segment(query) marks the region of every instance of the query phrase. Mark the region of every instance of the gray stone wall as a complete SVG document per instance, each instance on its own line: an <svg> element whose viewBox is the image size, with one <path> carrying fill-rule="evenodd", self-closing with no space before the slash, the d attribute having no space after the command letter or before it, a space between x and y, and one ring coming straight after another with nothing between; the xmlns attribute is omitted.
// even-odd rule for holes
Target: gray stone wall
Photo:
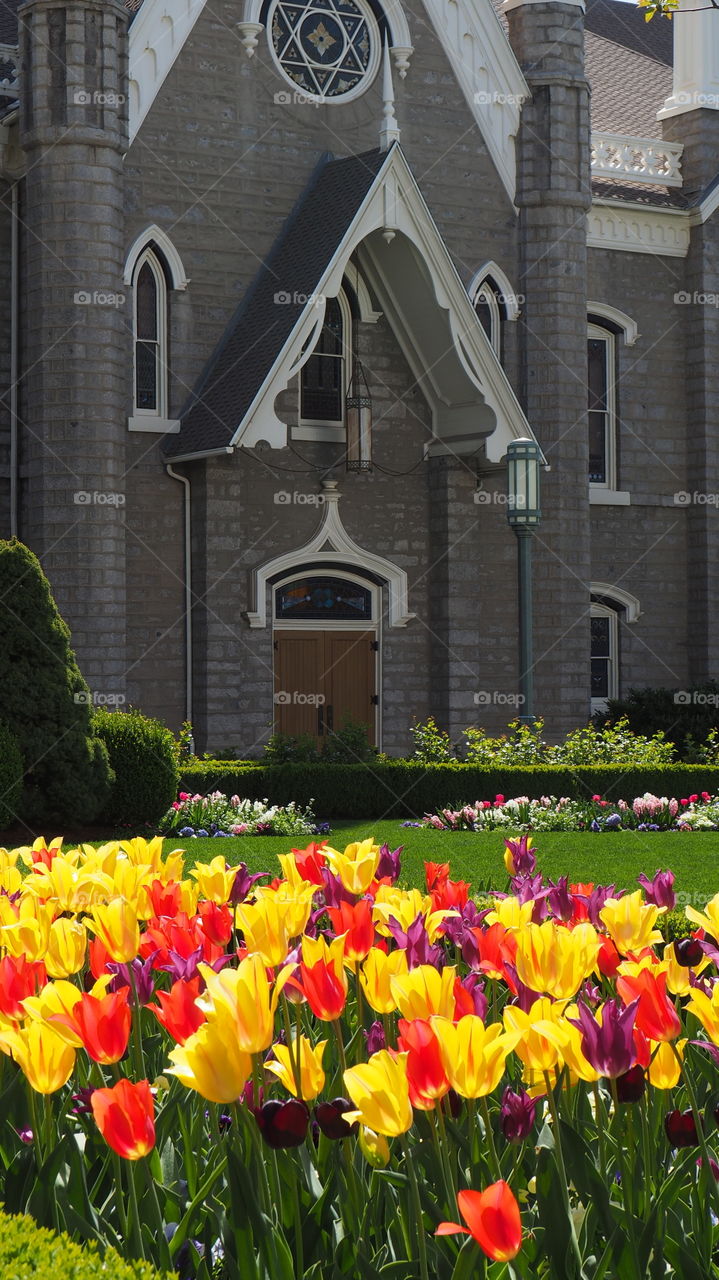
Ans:
<svg viewBox="0 0 719 1280"><path fill-rule="evenodd" d="M8 537L10 532L9 461L10 410L10 347L11 325L11 184L0 179L0 538Z"/></svg>

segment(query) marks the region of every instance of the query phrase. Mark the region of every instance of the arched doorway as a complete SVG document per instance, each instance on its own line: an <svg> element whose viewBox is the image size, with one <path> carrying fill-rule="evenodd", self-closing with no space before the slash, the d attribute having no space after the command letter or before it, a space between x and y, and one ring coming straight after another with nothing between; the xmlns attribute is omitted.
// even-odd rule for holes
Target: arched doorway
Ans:
<svg viewBox="0 0 719 1280"><path fill-rule="evenodd" d="M380 737L379 659L380 589L373 581L333 568L313 568L287 576L273 586L274 728L277 733L312 736L320 749L333 734L350 725L364 725L370 744L378 745Z"/></svg>

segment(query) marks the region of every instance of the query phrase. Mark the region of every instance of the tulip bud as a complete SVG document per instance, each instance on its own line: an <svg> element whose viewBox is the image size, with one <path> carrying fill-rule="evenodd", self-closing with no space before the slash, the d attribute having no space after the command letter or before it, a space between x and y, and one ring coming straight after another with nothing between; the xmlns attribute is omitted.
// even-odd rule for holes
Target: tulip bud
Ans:
<svg viewBox="0 0 719 1280"><path fill-rule="evenodd" d="M374 1168L384 1168L389 1164L390 1156L389 1145L385 1136L378 1134L366 1126L361 1126L358 1140L360 1148L367 1162Z"/></svg>
<svg viewBox="0 0 719 1280"><path fill-rule="evenodd" d="M374 1053L386 1048L386 1037L383 1025L379 1020L375 1020L368 1031L363 1031L366 1043L367 1055L371 1057Z"/></svg>
<svg viewBox="0 0 719 1280"><path fill-rule="evenodd" d="M630 1069L616 1078L617 1099L619 1103L633 1103L639 1101L646 1089L646 1082L643 1068L638 1063Z"/></svg>
<svg viewBox="0 0 719 1280"><path fill-rule="evenodd" d="M322 1133L331 1140L338 1140L349 1136L358 1130L358 1122L349 1123L344 1118L344 1113L354 1110L353 1104L346 1099L340 1097L318 1105L315 1111L317 1122Z"/></svg>
<svg viewBox="0 0 719 1280"><path fill-rule="evenodd" d="M677 963L683 967L693 967L701 963L704 956L704 952L701 944L698 939L689 937L680 939L674 941L674 950Z"/></svg>
<svg viewBox="0 0 719 1280"><path fill-rule="evenodd" d="M693 1114L691 1110L684 1111L674 1110L665 1115L665 1129L667 1137L673 1147L689 1147L698 1145L699 1139Z"/></svg>
<svg viewBox="0 0 719 1280"><path fill-rule="evenodd" d="M535 1122L536 1102L523 1090L519 1093L514 1093L510 1088L506 1088L503 1094L500 1111L500 1126L505 1139L511 1143L518 1143L525 1140L531 1132Z"/></svg>

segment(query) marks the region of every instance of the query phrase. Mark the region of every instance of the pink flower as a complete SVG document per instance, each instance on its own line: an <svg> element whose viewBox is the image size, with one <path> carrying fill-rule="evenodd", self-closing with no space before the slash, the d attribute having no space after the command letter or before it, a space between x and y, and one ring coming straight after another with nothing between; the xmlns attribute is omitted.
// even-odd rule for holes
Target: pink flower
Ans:
<svg viewBox="0 0 719 1280"><path fill-rule="evenodd" d="M596 803L602 802L601 801L602 797L599 795L593 795L592 797L592 801Z"/></svg>
<svg viewBox="0 0 719 1280"><path fill-rule="evenodd" d="M697 802L699 798L697 794L694 794L689 797L690 804L691 802L692 804Z"/></svg>
<svg viewBox="0 0 719 1280"><path fill-rule="evenodd" d="M190 799L190 793L179 793L179 800L181 801L185 801L189 799Z"/></svg>
<svg viewBox="0 0 719 1280"><path fill-rule="evenodd" d="M248 824L238 824L231 827L230 830L231 834L236 835L241 835L245 834L248 829Z"/></svg>
<svg viewBox="0 0 719 1280"><path fill-rule="evenodd" d="M495 805L502 806L505 802L505 798L503 794L498 794L495 798Z"/></svg>

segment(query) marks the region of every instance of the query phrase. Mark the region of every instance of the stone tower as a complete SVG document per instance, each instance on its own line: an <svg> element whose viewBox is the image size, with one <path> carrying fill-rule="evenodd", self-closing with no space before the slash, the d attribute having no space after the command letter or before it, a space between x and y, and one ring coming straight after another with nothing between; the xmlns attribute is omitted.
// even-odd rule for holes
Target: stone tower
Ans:
<svg viewBox="0 0 719 1280"><path fill-rule="evenodd" d="M552 470L542 475L544 519L534 539L534 593L535 715L562 705L562 723L553 718L557 732L571 729L589 717L589 655L590 555L586 362L587 358L586 213L590 203L589 164L589 90L584 71L584 25L582 0L505 0L510 41L533 95L523 107L517 145L521 267L518 288L525 297L522 314L524 363L521 375L521 396L528 417Z"/></svg>
<svg viewBox="0 0 719 1280"><path fill-rule="evenodd" d="M21 320L24 370L20 400L20 535L40 556L60 609L83 656L83 672L94 692L122 695L126 664L124 649L125 573L125 436L131 383L129 310L122 293L124 247L122 165L127 143L127 13L118 0L30 0L19 9L21 65L20 142L26 158L21 266L25 310Z"/></svg>

